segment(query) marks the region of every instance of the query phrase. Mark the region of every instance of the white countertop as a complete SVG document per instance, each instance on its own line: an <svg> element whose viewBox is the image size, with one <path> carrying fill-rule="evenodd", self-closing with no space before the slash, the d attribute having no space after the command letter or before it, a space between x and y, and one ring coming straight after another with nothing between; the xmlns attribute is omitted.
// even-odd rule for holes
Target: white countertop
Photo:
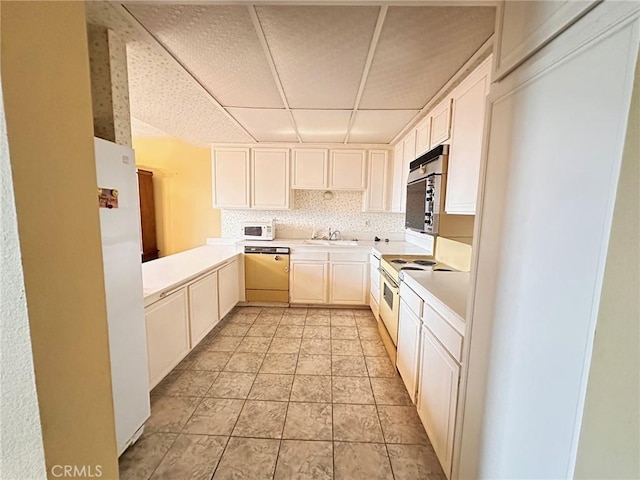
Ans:
<svg viewBox="0 0 640 480"><path fill-rule="evenodd" d="M358 246L340 246L302 245L303 239L281 239L272 241L240 241L225 245L206 245L148 262L142 264L143 292L146 306L160 298L160 293L173 289L193 279L207 271L223 264L242 253L242 247L247 245L256 246L280 246L322 252L341 252L358 249L380 254L429 254L424 248L402 241L379 242L369 241L358 241Z"/></svg>
<svg viewBox="0 0 640 480"><path fill-rule="evenodd" d="M462 330L460 333L464 334L464 325L466 313L470 276L469 272L443 272L421 271L404 271L402 281L405 283L421 297L427 301L432 300L439 304L444 311L439 313L449 313L456 316L457 320L453 326L460 330L460 324L462 324Z"/></svg>
<svg viewBox="0 0 640 480"><path fill-rule="evenodd" d="M154 260L142 264L143 290L145 306L159 298L161 292L169 290L189 281L207 271L227 262L238 255L236 246L203 246L176 254Z"/></svg>
<svg viewBox="0 0 640 480"><path fill-rule="evenodd" d="M377 252L379 255L394 254L398 254L428 255L429 253L426 249L408 242L402 241L379 242L358 240L358 245L344 246L331 246L303 244L304 239L279 239L271 241L238 241L235 245L242 246L274 246L289 247L296 250L301 249L317 251L339 252L351 249L365 249Z"/></svg>

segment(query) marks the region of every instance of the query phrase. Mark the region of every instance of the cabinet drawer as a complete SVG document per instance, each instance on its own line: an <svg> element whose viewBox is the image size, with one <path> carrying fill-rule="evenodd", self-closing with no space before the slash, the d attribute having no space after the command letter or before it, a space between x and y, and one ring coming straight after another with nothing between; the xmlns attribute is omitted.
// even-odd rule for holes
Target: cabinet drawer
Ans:
<svg viewBox="0 0 640 480"><path fill-rule="evenodd" d="M400 297L407 305L419 319L422 315L423 311L423 307L424 301L409 287L404 283L400 283Z"/></svg>
<svg viewBox="0 0 640 480"><path fill-rule="evenodd" d="M461 362L462 346L462 336L428 304L424 304L423 322L440 342L448 351L453 356L457 362Z"/></svg>
<svg viewBox="0 0 640 480"><path fill-rule="evenodd" d="M349 252L332 252L329 254L331 262L369 262L369 254L365 252L361 251L351 251Z"/></svg>
<svg viewBox="0 0 640 480"><path fill-rule="evenodd" d="M301 260L306 261L327 261L329 258L329 253L325 252L303 251L292 251L290 259L293 261Z"/></svg>
<svg viewBox="0 0 640 480"><path fill-rule="evenodd" d="M374 268L377 272L377 270L380 266L380 259L375 256L376 255L370 254L369 257L369 261L371 265L372 271Z"/></svg>

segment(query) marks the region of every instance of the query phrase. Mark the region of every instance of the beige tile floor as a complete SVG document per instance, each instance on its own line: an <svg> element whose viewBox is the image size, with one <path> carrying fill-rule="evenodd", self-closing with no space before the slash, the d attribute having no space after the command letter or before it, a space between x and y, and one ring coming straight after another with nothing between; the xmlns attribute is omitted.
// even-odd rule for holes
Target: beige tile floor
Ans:
<svg viewBox="0 0 640 480"><path fill-rule="evenodd" d="M143 437L120 458L121 479L203 479L269 479L412 480L423 479L444 480L444 475L402 381L386 355L370 310L238 307L230 314L151 393L151 413Z"/></svg>

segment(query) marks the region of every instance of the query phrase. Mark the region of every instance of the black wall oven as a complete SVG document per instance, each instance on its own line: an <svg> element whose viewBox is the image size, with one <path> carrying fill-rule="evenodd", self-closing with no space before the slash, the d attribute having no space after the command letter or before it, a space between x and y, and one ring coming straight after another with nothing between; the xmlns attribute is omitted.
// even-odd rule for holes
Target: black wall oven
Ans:
<svg viewBox="0 0 640 480"><path fill-rule="evenodd" d="M439 218L444 196L443 182L446 182L446 171L448 151L448 145L441 145L423 155L411 163L408 179L406 202L406 217L405 226L410 229L435 235L438 233Z"/></svg>

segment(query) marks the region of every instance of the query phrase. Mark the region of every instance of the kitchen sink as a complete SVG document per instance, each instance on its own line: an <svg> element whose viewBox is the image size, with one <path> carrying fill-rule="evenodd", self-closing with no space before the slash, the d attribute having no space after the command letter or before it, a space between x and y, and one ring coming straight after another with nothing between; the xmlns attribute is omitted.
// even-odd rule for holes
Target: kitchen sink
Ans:
<svg viewBox="0 0 640 480"><path fill-rule="evenodd" d="M304 240L301 245L331 246L357 246L358 242L354 240L326 240L313 239L309 240Z"/></svg>

